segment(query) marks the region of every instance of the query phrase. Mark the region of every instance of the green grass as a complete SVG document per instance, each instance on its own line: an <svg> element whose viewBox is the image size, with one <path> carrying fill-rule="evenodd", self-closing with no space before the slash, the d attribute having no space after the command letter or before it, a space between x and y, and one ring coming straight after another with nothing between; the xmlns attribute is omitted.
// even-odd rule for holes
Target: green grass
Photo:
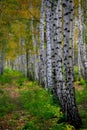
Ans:
<svg viewBox="0 0 87 130"><path fill-rule="evenodd" d="M79 110L79 112L81 116L83 124L82 128L79 130L86 130L87 128L87 86L86 85L82 85L83 89L83 90L80 91L76 90L76 99Z"/></svg>
<svg viewBox="0 0 87 130"><path fill-rule="evenodd" d="M30 87L29 90L25 90L24 92L24 89L21 93L21 98L20 96L21 100L22 104L23 104L23 108L26 110L30 111L31 114L37 116L42 117L40 118L48 119L55 116L59 116L60 107L53 105L52 95L49 95L44 89L40 88L37 86L36 87L34 86L32 87Z"/></svg>
<svg viewBox="0 0 87 130"><path fill-rule="evenodd" d="M61 119L63 116L64 115L60 112L60 108L59 105L54 103L53 96L48 92L42 88L38 86L38 85L37 81L32 82L30 81L26 78L19 72L10 70L11 69L5 69L4 73L0 78L1 80L0 85L1 83L0 94L0 117L6 116L11 113L12 114L13 112L13 119L11 119L11 123L12 121L14 122L20 118L18 114L14 114L15 112L19 110L19 109L25 113L27 112L30 117L27 118L27 116L25 117L24 118L25 121L27 121L23 127L23 128L20 129L27 130L42 130L46 129L48 130L50 129L55 130L59 129L57 128L63 125L61 123L57 125L57 121ZM16 90L20 95L17 99L15 96L14 100L10 95L10 92L5 90L6 87L7 89L12 86L13 87L14 85L14 90L11 91L15 91ZM66 126L64 125L63 126L66 130ZM8 122L10 122L9 120Z"/></svg>
<svg viewBox="0 0 87 130"><path fill-rule="evenodd" d="M3 85L10 84L14 84L20 88L21 87L25 84L23 83L29 80L24 76L23 75L21 72L9 69L10 68L6 68L4 71L3 75L0 75L0 84Z"/></svg>
<svg viewBox="0 0 87 130"><path fill-rule="evenodd" d="M78 86L78 87L82 87L82 90L76 90L76 99L79 110L80 115L82 119L83 124L81 129L79 130L87 130L87 86L86 81L82 78L84 77L80 77L80 80L78 77L78 67L76 66L74 67L75 77L75 81Z"/></svg>
<svg viewBox="0 0 87 130"><path fill-rule="evenodd" d="M20 130L70 130L74 129L73 126L71 126L65 123L63 113L61 113L59 104L57 100L53 96L50 92L51 91L46 91L46 90L40 87L36 81L30 81L19 72L10 70L11 69L5 69L4 73L1 77L0 75L0 117L4 117L8 115L9 113L13 114L13 119L12 117L9 121L8 120L9 124L13 122L13 125L15 122L15 128L16 130L16 126L19 119L23 118L24 122L25 122L23 126L22 126ZM79 81L77 81L77 84L83 87L83 90L76 90L76 99L79 110L83 123L83 125L81 129L79 130L86 130L87 128L87 104L87 87L84 80L82 79ZM12 86L13 87L12 91L18 92L20 96L16 98L17 97L12 98L10 95L10 92L5 90L6 87L7 89ZM17 113L14 113L17 111L22 111L22 113L21 112ZM23 115L21 114L23 113ZM24 117L21 117L22 116Z"/></svg>
<svg viewBox="0 0 87 130"><path fill-rule="evenodd" d="M76 65L74 68L74 81L78 81L78 67Z"/></svg>
<svg viewBox="0 0 87 130"><path fill-rule="evenodd" d="M78 85L85 85L86 83L86 82L82 76L80 77L79 78L78 66L75 66L74 69L74 81L78 83Z"/></svg>
<svg viewBox="0 0 87 130"><path fill-rule="evenodd" d="M3 85L12 83L12 81L11 77L10 77L6 75L0 75L0 84Z"/></svg>
<svg viewBox="0 0 87 130"><path fill-rule="evenodd" d="M7 95L2 95L0 98L0 115L1 117L6 115L8 113L12 112L16 109L16 105L13 103L12 102L9 96Z"/></svg>

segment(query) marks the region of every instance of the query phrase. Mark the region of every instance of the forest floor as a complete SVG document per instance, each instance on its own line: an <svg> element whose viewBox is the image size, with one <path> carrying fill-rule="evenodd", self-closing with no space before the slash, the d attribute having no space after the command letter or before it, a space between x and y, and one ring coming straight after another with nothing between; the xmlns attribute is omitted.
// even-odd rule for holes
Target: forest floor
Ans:
<svg viewBox="0 0 87 130"><path fill-rule="evenodd" d="M6 70L4 73L4 75L0 77L0 130L74 130L74 126L70 126L64 122L63 121L63 113L61 113L60 108L55 98L53 101L53 96L38 85L36 81L32 82L30 81L26 78L19 72ZM76 93L76 97L79 110L80 114L82 118L83 124L83 128L80 129L82 130L87 130L87 87L85 87L84 82L79 82L81 83L75 82Z"/></svg>

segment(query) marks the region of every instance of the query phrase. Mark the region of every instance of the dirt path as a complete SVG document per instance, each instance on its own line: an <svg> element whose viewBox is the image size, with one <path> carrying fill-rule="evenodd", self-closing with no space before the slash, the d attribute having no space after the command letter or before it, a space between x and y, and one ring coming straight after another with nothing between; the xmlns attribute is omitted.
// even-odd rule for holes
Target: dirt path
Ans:
<svg viewBox="0 0 87 130"><path fill-rule="evenodd" d="M26 122L27 122L28 116L29 114L26 112L25 112L22 110L19 98L20 96L18 88L14 87L16 86L10 85L6 87L3 87L2 90L4 91L4 95L7 94L9 95L9 102L14 104L16 107L13 111L12 109L12 112L7 112L5 116L1 117L0 118L0 130L21 130ZM8 103L8 100L7 101Z"/></svg>
<svg viewBox="0 0 87 130"><path fill-rule="evenodd" d="M5 116L1 117L0 118L0 130L22 130L22 129L27 122L29 122L29 120L33 120L33 118L29 113L29 112L24 111L22 108L20 100L20 93L21 89L22 91L28 88L25 87L21 88L19 88L15 85L11 84L10 85L4 86L0 86L4 92L4 95L8 95L9 97L9 99L5 99L5 101L12 103L13 103L14 107L15 105L16 107L8 112L6 112ZM83 87L76 84L75 85L75 89L79 91L82 91L83 89ZM27 84L26 82L27 87L29 85L31 85L29 82L27 86ZM48 126L48 121L46 125ZM32 89L32 87L29 88ZM50 122L49 124L51 124Z"/></svg>
<svg viewBox="0 0 87 130"><path fill-rule="evenodd" d="M78 85L76 82L74 85L76 90L81 91L85 88L82 87L82 85Z"/></svg>

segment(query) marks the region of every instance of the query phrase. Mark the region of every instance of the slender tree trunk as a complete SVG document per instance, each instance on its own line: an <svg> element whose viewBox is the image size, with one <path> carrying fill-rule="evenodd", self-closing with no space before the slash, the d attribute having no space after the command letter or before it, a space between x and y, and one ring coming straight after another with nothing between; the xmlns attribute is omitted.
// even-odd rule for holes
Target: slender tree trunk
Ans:
<svg viewBox="0 0 87 130"><path fill-rule="evenodd" d="M4 42L1 46L1 48L0 53L1 51L0 58L0 75L3 74L4 70L4 66L5 58L5 54L6 44Z"/></svg>
<svg viewBox="0 0 87 130"><path fill-rule="evenodd" d="M76 127L76 128L80 127L82 123L80 117L78 113L78 110L76 105L75 96L75 90L73 84L73 73L72 58L72 47L70 43L70 23L73 19L73 17L71 17L74 9L73 2L73 0L70 0L66 2L66 0L63 0L64 14L64 61L65 75L65 79L66 93L65 106L65 110L67 121L68 122L72 125Z"/></svg>
<svg viewBox="0 0 87 130"><path fill-rule="evenodd" d="M26 70L27 72L26 73L28 78L30 78L29 73L29 51L26 47Z"/></svg>
<svg viewBox="0 0 87 130"><path fill-rule="evenodd" d="M82 79L81 78L81 61L80 52L80 48L78 44L78 80Z"/></svg>
<svg viewBox="0 0 87 130"><path fill-rule="evenodd" d="M83 19L82 16L81 3L81 1L79 0L79 4L78 13L79 17L78 15L78 26L79 32L78 39L79 43L78 41L80 49L80 54L83 68L83 72L85 80L87 81L87 60L85 46L83 40L83 32L82 19Z"/></svg>
<svg viewBox="0 0 87 130"><path fill-rule="evenodd" d="M52 91L54 96L57 97L57 85L56 72L56 58L55 60L56 56L55 58L56 53L56 49L55 45L56 39L55 40L56 27L54 22L55 18L55 13L57 5L57 1L56 3L54 0L52 0L51 4L51 8L50 21L50 36L51 40L50 38L51 42L51 56L52 70L52 80L53 84L52 87Z"/></svg>
<svg viewBox="0 0 87 130"><path fill-rule="evenodd" d="M26 63L24 61L24 48L25 40L21 38L20 37L19 43L20 41L20 53L21 51L20 58L20 63L21 67L21 71L25 76L25 65Z"/></svg>
<svg viewBox="0 0 87 130"><path fill-rule="evenodd" d="M33 77L35 81L36 79L37 69L36 71L37 67L36 69L36 43L34 33L34 27L33 18L32 16L31 23L31 27L32 35L32 39L33 51L33 73L34 71Z"/></svg>
<svg viewBox="0 0 87 130"><path fill-rule="evenodd" d="M40 47L39 40L39 36L40 35L36 35L35 40L36 38L36 47L37 59L37 79L39 85L40 83L40 54L39 56L40 52ZM40 32L39 28L39 24L37 24L36 33L39 34L39 30Z"/></svg>
<svg viewBox="0 0 87 130"><path fill-rule="evenodd" d="M44 51L45 53L44 44L45 44L44 41L45 43L44 38L44 34L45 20L45 12L44 8L45 0L42 0L41 12L40 21L40 72L41 82L42 86L43 86L47 89L46 79L45 68L45 54Z"/></svg>
<svg viewBox="0 0 87 130"><path fill-rule="evenodd" d="M0 62L0 75L3 74L4 69L4 65L5 55L5 48L3 47L1 51Z"/></svg>
<svg viewBox="0 0 87 130"><path fill-rule="evenodd" d="M36 29L36 34L38 35L35 35L36 47L36 56L35 54L36 58L36 80L39 81L39 65L38 67L40 59L39 58L39 34L38 36L39 32L39 24L37 24ZM39 82L38 81L38 83L39 83Z"/></svg>
<svg viewBox="0 0 87 130"><path fill-rule="evenodd" d="M52 65L51 52L51 37L50 30L51 32L50 27L50 23L51 9L51 4L48 0L46 3L46 43L47 41L46 46L46 68L47 72L46 70L47 80L47 88L51 89L52 90L53 83L52 74Z"/></svg>
<svg viewBox="0 0 87 130"><path fill-rule="evenodd" d="M55 13L54 20L54 24L56 29L54 30L56 30L54 34L55 35L54 39L55 38L54 42L55 50L55 55L56 67L55 65L56 71L56 77L57 85L56 83L57 87L57 88L56 92L57 90L57 95L59 99L62 109L64 109L64 102L62 101L64 101L63 97L64 93L63 95L64 91L65 87L64 89L63 73L62 71L63 69L63 61L62 63L63 59L62 56L63 58L63 53L62 48L63 50L62 42L63 38L62 27L62 4L61 0L58 0L58 2Z"/></svg>

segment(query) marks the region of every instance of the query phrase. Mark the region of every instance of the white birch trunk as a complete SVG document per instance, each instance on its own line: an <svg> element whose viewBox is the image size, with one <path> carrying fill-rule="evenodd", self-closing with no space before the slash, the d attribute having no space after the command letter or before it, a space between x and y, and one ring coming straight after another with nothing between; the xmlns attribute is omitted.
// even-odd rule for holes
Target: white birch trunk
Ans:
<svg viewBox="0 0 87 130"><path fill-rule="evenodd" d="M68 122L73 125L77 128L81 126L82 123L78 113L78 110L76 105L74 89L73 82L73 70L72 59L73 61L72 56L72 46L70 40L70 21L71 23L73 19L72 15L74 7L73 6L73 0L70 0L66 2L66 0L63 0L64 14L64 61L65 75L65 79L66 93L65 104L66 108L65 106L66 117Z"/></svg>
<svg viewBox="0 0 87 130"><path fill-rule="evenodd" d="M56 43L56 35L55 37L56 32L55 19L55 13L57 5L57 2L54 2L54 0L52 0L51 7L51 11L50 24L50 31L51 45L51 55L52 69L52 82L53 80L52 91L54 96L57 97L57 85L56 72L56 61L55 57L57 53L56 52L56 48L55 43L56 45L55 41Z"/></svg>
<svg viewBox="0 0 87 130"><path fill-rule="evenodd" d="M55 34L55 38L54 42L55 50L56 54L55 52L56 56L55 54L56 67L55 65L56 70L56 74L57 88L57 95L59 99L62 109L64 109L64 102L62 101L64 101L63 97L64 93L63 95L64 91L64 87L63 76L62 68L63 70L63 61L62 63L63 59L62 56L63 58L63 53L62 48L63 50L62 41L63 37L62 28L62 1L60 0L58 0L58 2L55 13L54 24L56 28Z"/></svg>
<svg viewBox="0 0 87 130"><path fill-rule="evenodd" d="M4 45L1 51L0 60L0 75L3 74L4 69L4 65L5 55L5 48Z"/></svg>
<svg viewBox="0 0 87 130"><path fill-rule="evenodd" d="M85 46L83 40L83 27L82 23L83 25L82 20L83 19L82 16L81 3L81 1L79 0L79 4L78 13L79 17L78 15L78 25L79 33L78 38L78 42L80 49L80 53L82 64L84 77L87 82L87 60Z"/></svg>
<svg viewBox="0 0 87 130"><path fill-rule="evenodd" d="M32 39L33 51L33 67L34 75L33 76L36 81L37 77L37 68L36 59L37 61L36 56L36 43L34 33L34 27L33 23L34 25L33 21L33 17L32 16L31 23L31 27L32 35Z"/></svg>
<svg viewBox="0 0 87 130"><path fill-rule="evenodd" d="M46 47L46 68L47 72L46 70L47 80L47 88L53 89L52 88L53 84L52 73L52 66L51 53L51 37L50 30L51 32L50 27L50 23L51 9L51 4L48 0L46 3L46 42L47 40Z"/></svg>
<svg viewBox="0 0 87 130"><path fill-rule="evenodd" d="M42 0L41 10L40 23L40 72L41 82L42 86L44 86L47 90L46 80L45 67L45 60L44 57L45 59L45 55L44 51L45 53L44 46L44 34L45 20L45 9L44 8L45 0Z"/></svg>

